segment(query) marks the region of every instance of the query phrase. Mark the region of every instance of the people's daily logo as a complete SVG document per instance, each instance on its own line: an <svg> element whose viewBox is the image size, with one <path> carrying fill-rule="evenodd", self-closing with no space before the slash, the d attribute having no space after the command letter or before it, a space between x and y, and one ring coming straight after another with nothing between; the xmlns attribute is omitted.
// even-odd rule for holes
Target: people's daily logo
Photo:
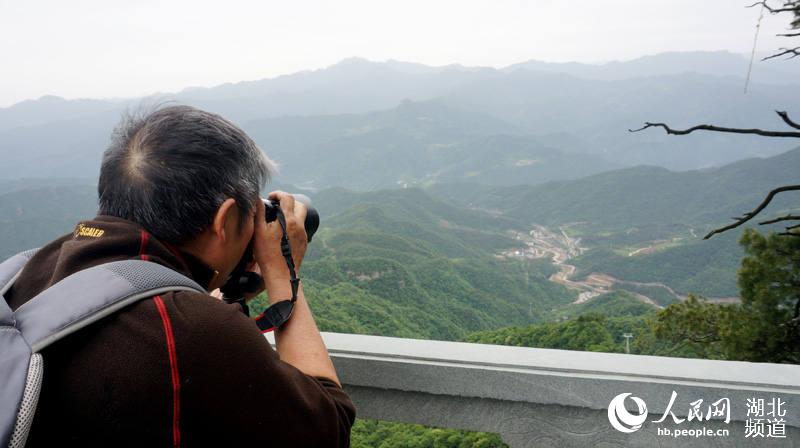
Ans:
<svg viewBox="0 0 800 448"><path fill-rule="evenodd" d="M624 433L632 433L640 429L647 418L648 414L647 407L644 401L640 398L633 396L629 393L622 393L613 398L610 403L608 409L608 419L612 426L617 430ZM628 411L625 405L625 400L629 397L638 408L638 413L635 414Z"/></svg>
<svg viewBox="0 0 800 448"><path fill-rule="evenodd" d="M676 438L681 437L729 437L730 431L726 426L731 423L731 400L726 397L705 401L700 397L689 402L685 413L676 407L678 394L674 389L660 419L655 419L650 422L656 425L656 435ZM744 424L745 438L786 438L787 402L779 397L753 397L747 399L747 418ZM622 393L612 399L608 407L608 419L613 428L620 432L629 434L640 430L648 417L648 409L644 400L629 393ZM670 427L662 425L670 420L675 424ZM632 412L628 409L638 409Z"/></svg>

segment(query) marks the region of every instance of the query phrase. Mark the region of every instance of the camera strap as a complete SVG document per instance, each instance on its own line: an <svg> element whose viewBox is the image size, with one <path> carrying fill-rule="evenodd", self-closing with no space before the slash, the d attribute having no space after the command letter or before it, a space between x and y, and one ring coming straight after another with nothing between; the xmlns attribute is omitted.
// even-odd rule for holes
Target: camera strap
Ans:
<svg viewBox="0 0 800 448"><path fill-rule="evenodd" d="M282 235L280 243L280 248L290 274L290 282L292 295L290 299L276 302L267 308L259 315L255 319L257 325L263 333L271 331L282 326L292 315L297 297L300 280L297 276L294 262L292 256L291 246L289 240L287 232L285 216L280 208L278 208L276 218L282 230Z"/></svg>

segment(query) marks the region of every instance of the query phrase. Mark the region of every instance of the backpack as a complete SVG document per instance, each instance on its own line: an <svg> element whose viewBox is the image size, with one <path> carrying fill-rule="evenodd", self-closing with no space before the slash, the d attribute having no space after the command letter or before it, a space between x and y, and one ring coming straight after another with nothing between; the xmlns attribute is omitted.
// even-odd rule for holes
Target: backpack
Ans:
<svg viewBox="0 0 800 448"><path fill-rule="evenodd" d="M42 382L44 362L40 352L49 345L79 330L136 302L165 292L183 290L207 293L205 289L189 278L166 267L153 262L137 260L124 260L99 265L75 273L56 283L12 312L5 299L0 300L0 447L20 448L25 446L37 406ZM9 290L36 249L32 249L13 256L0 264L0 298Z"/></svg>

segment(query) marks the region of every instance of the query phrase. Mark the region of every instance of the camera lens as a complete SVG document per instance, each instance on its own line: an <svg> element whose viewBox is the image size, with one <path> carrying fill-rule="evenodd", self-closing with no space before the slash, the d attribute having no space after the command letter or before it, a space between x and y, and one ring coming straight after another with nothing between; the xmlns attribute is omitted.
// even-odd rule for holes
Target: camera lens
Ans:
<svg viewBox="0 0 800 448"><path fill-rule="evenodd" d="M293 194L296 201L305 205L307 210L304 226L307 236L307 241L311 242L313 236L318 229L320 224L320 219L318 211L313 207L311 205L311 201L307 196L300 194ZM267 222L271 222L277 219L277 214L280 207L279 201L268 199L264 199L263 201L265 205L265 218Z"/></svg>

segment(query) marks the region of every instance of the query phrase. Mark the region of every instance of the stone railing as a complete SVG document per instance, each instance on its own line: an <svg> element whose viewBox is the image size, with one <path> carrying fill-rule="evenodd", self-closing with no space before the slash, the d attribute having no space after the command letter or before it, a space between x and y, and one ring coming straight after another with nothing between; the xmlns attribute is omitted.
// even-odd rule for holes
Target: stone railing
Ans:
<svg viewBox="0 0 800 448"><path fill-rule="evenodd" d="M739 362L701 360L512 347L331 333L323 333L324 337L344 386L358 407L358 417L498 433L512 447L716 446L800 446L800 366ZM609 405L613 398L624 392L632 395L622 400L633 419L642 413L636 404L644 401L648 414L641 428L628 434L618 431L611 426ZM671 409L677 419L686 419L694 401L703 417L676 423L671 415L659 424L674 390L677 394ZM768 438L769 433L780 436L781 426L766 421L780 418L769 412L785 413L785 438ZM727 431L727 435L688 436L703 431ZM665 430L682 432L678 438L664 434ZM763 410L748 406L748 400L757 405L763 400ZM622 429L630 429L623 416ZM723 421L730 410L730 423ZM776 400L782 404L775 410Z"/></svg>

